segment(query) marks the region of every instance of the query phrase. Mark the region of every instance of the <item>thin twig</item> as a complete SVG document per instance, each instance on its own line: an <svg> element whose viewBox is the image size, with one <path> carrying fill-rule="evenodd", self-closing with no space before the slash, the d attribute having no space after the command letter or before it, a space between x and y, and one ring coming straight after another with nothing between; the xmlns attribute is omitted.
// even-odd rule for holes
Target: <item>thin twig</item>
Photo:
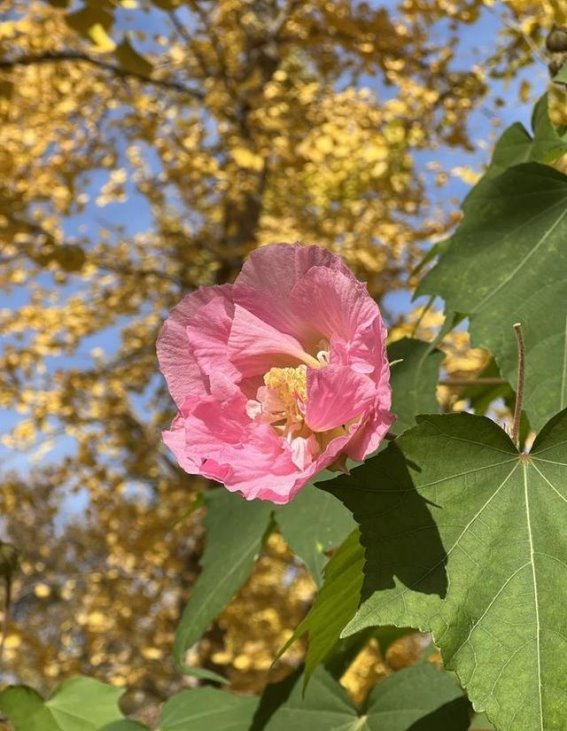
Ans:
<svg viewBox="0 0 567 731"><path fill-rule="evenodd" d="M494 377L480 377L472 379L460 378L448 378L439 381L439 385L457 387L464 386L487 385L503 385L507 383L505 379Z"/></svg>
<svg viewBox="0 0 567 731"><path fill-rule="evenodd" d="M547 66L547 61L540 49L535 43L530 36L521 29L520 25L515 23L503 14L501 15L495 12L492 8L487 5L485 5L484 9L509 29L520 35L533 54L536 60Z"/></svg>
<svg viewBox="0 0 567 731"><path fill-rule="evenodd" d="M512 439L515 445L519 448L519 440L521 416L524 392L525 370L525 345L521 323L515 323L513 326L517 341L518 353L518 370L517 379L516 396L513 420L512 435Z"/></svg>
<svg viewBox="0 0 567 731"><path fill-rule="evenodd" d="M418 329L422 322L425 316L433 304L435 299L435 295L431 295L427 302L424 306L419 316L414 325L411 335L413 337L415 337Z"/></svg>
<svg viewBox="0 0 567 731"><path fill-rule="evenodd" d="M200 90L192 88L178 82L150 77L133 71L128 71L120 67L80 52L65 51L54 53L50 52L39 55L22 56L11 60L0 60L0 70L10 70L19 66L30 66L71 61L85 63L109 72L122 79L132 78L144 83L190 95L201 102L205 96Z"/></svg>

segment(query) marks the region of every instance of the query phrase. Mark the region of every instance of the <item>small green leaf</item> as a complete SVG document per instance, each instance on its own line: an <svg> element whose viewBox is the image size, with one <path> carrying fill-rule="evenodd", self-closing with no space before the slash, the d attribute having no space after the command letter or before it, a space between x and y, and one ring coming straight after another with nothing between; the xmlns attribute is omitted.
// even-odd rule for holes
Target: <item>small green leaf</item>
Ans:
<svg viewBox="0 0 567 731"><path fill-rule="evenodd" d="M557 159L567 152L567 140L561 136L549 118L548 107L548 95L544 94L535 105L532 117L533 137L529 134L522 124L516 123L504 131L495 147L490 167L485 177L492 177L501 173L507 168L526 162L537 162L548 163Z"/></svg>
<svg viewBox="0 0 567 731"><path fill-rule="evenodd" d="M430 344L417 339L404 338L391 344L388 348L388 357L391 362L399 359L403 361L393 366L391 372L392 399L392 410L397 418L391 430L395 433L399 434L415 425L415 415L434 412L438 409L438 403L436 397L436 389L439 376L439 368L445 355Z"/></svg>
<svg viewBox="0 0 567 731"><path fill-rule="evenodd" d="M121 67L126 71L150 78L154 66L143 56L136 51L128 37L125 37L117 46L115 51L115 55L119 62Z"/></svg>
<svg viewBox="0 0 567 731"><path fill-rule="evenodd" d="M280 655L297 639L307 632L309 633L309 644L306 659L305 677L307 681L317 666L329 656L340 637L340 633L356 612L360 599L360 593L363 581L363 571L364 555L359 540L359 531L355 530L339 548L325 568L325 581L311 609L282 650Z"/></svg>
<svg viewBox="0 0 567 731"><path fill-rule="evenodd" d="M353 529L355 525L351 515L338 500L329 494L317 489L312 485L308 485L287 505L277 507L274 514L283 536L291 548L304 562L318 586L322 584L322 570L326 560L325 552L338 546Z"/></svg>
<svg viewBox="0 0 567 731"><path fill-rule="evenodd" d="M273 506L269 502L257 501L246 501L239 495L221 489L205 492L207 515L205 519L206 545L201 562L202 571L193 589L177 629L174 647L174 654L177 665L185 673L222 682L222 676L207 670L185 666L185 652L198 641L211 623L226 606L247 579L262 545L264 537L270 525Z"/></svg>
<svg viewBox="0 0 567 731"><path fill-rule="evenodd" d="M565 719L565 678L567 674L567 617L562 600L567 579L567 542L564 531L567 518L567 409L553 418L539 434L529 455L518 453L507 434L489 419L465 414L420 417L418 425L352 473L350 480L343 477L324 485L350 507L360 525L366 560L361 607L342 634L350 635L369 626L387 624L405 625L431 631L448 669L454 669L477 709L486 711L495 726L512 731L542 731L560 727Z"/></svg>
<svg viewBox="0 0 567 731"><path fill-rule="evenodd" d="M97 731L106 724L123 718L117 703L124 690L101 683L91 678L77 677L66 681L60 685L46 701L34 690L25 686L11 686L0 693L0 709L8 718L16 731L92 731Z"/></svg>
<svg viewBox="0 0 567 731"><path fill-rule="evenodd" d="M447 310L469 315L472 346L487 348L493 355L503 376L509 383L516 384L517 350L512 325L521 321L526 344L526 373L524 407L533 428L540 428L553 413L567 405L567 215L567 176L551 168L534 163L514 166L498 176L481 181L468 196L464 206L464 218L451 240L451 246L422 282L418 290L419 294L434 294L444 298Z"/></svg>
<svg viewBox="0 0 567 731"><path fill-rule="evenodd" d="M197 688L199 689L181 691L166 702L162 710L157 731L214 731L248 731L258 704L259 699L255 697L236 696L213 688Z"/></svg>
<svg viewBox="0 0 567 731"><path fill-rule="evenodd" d="M554 76L553 80L557 83L563 84L567 85L567 63L565 63L561 68L558 73Z"/></svg>

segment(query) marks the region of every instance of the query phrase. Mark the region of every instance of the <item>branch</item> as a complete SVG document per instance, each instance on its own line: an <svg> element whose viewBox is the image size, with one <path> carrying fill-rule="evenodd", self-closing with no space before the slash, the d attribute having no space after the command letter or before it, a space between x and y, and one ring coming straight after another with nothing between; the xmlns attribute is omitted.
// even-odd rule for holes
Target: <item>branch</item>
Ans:
<svg viewBox="0 0 567 731"><path fill-rule="evenodd" d="M487 385L503 385L507 383L505 379L494 377L480 377L478 378L447 378L439 381L439 385L457 387L464 386Z"/></svg>
<svg viewBox="0 0 567 731"><path fill-rule="evenodd" d="M120 67L80 52L64 51L62 52L49 52L39 55L24 56L10 60L0 60L0 70L10 70L19 66L30 66L71 61L85 63L111 73L120 78L125 79L132 78L144 83L190 95L201 102L205 96L200 90L192 88L178 82L152 78L133 71L128 71Z"/></svg>

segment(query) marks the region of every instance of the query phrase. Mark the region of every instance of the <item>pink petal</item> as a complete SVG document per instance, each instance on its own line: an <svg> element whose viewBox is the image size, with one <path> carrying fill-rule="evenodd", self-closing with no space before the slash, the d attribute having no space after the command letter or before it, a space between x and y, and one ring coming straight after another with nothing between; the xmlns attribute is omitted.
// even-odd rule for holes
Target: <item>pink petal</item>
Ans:
<svg viewBox="0 0 567 731"><path fill-rule="evenodd" d="M353 419L364 414L374 404L376 388L372 380L363 374L357 373L348 367L331 365L318 370L309 369L307 375L307 406L305 420L310 429L316 432L321 432L331 430L346 424Z"/></svg>
<svg viewBox="0 0 567 731"><path fill-rule="evenodd" d="M200 307L189 320L186 327L186 331L190 349L202 372L208 376L218 378L220 374L228 381L236 383L241 379L240 373L229 360L229 352L228 343L235 309L231 299L221 294L214 297L206 304Z"/></svg>
<svg viewBox="0 0 567 731"><path fill-rule="evenodd" d="M368 374L378 384L385 380L389 384L389 369L385 345L386 333L381 317L377 317L369 327L359 329L349 340L333 334L330 339L330 361L334 364L348 365L355 371Z"/></svg>
<svg viewBox="0 0 567 731"><path fill-rule="evenodd" d="M357 461L362 461L376 450L396 419L392 413L386 410L376 410L371 415L361 426L345 447L344 452L351 458Z"/></svg>
<svg viewBox="0 0 567 731"><path fill-rule="evenodd" d="M292 460L299 470L303 471L304 470L311 465L318 454L318 444L314 436L312 435L306 438L304 437L297 437L291 440L290 446L291 450Z"/></svg>
<svg viewBox="0 0 567 731"><path fill-rule="evenodd" d="M329 340L334 336L349 341L361 330L369 327L380 315L378 307L368 293L365 285L346 275L342 272L322 267L313 267L296 284L289 295L290 305L295 315L322 338Z"/></svg>
<svg viewBox="0 0 567 731"><path fill-rule="evenodd" d="M173 422L170 429L162 433L163 441L174 454L181 468L186 472L190 474L199 474L200 466L200 460L195 461L186 446L185 424L183 417L177 416Z"/></svg>
<svg viewBox="0 0 567 731"><path fill-rule="evenodd" d="M261 247L252 252L244 263L243 267L234 284L234 301L277 329L302 339L307 335L304 323L290 308L289 295L296 283L313 267L323 267L341 272L354 283L356 281L341 258L322 248L315 246L305 246L297 244L279 244Z"/></svg>
<svg viewBox="0 0 567 731"><path fill-rule="evenodd" d="M232 284L212 287L202 288L184 297L181 301L171 312L163 326L157 342L157 353L160 369L166 380L170 392L177 405L181 406L187 396L191 394L205 394L207 390L207 384L191 351L186 331L187 324L196 311L214 298L221 296L231 301Z"/></svg>
<svg viewBox="0 0 567 731"><path fill-rule="evenodd" d="M272 367L295 366L305 361L318 365L316 360L304 351L301 344L293 337L279 331L250 312L237 304L234 309L234 315L228 343L231 361L244 377L267 373Z"/></svg>

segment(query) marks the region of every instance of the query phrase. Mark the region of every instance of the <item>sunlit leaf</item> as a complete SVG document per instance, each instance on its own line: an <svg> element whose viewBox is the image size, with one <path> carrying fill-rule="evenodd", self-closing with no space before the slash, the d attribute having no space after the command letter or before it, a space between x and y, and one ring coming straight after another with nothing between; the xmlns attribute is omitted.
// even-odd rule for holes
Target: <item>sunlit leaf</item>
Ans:
<svg viewBox="0 0 567 731"><path fill-rule="evenodd" d="M123 717L117 704L123 690L99 682L91 678L78 677L66 681L57 688L46 701L34 690L25 686L11 686L0 693L0 710L8 717L15 731L78 731L99 731L101 726Z"/></svg>
<svg viewBox="0 0 567 731"><path fill-rule="evenodd" d="M455 670L477 709L486 711L491 721L512 731L541 730L560 726L564 715L564 693L561 689L567 670L567 620L562 603L562 588L567 580L567 545L563 529L567 516L567 474L566 470L567 410L551 420L537 438L529 455L518 453L507 434L487 418L462 414L420 417L417 426L400 437L384 451L354 471L348 483L343 476L324 485L350 507L360 525L366 560L360 609L344 631L345 636L369 626L392 623L431 630L436 644L441 648L446 667Z"/></svg>
<svg viewBox="0 0 567 731"><path fill-rule="evenodd" d="M464 219L451 240L451 245L434 268L422 282L417 292L438 295L444 298L447 310L469 315L472 346L484 347L492 353L504 377L515 385L517 368L517 349L512 327L517 321L522 324L525 338L527 363L524 407L534 428L540 428L551 415L567 404L567 250L564 244L567 237L567 175L533 162L512 167L499 176L484 180L471 192L464 205Z"/></svg>
<svg viewBox="0 0 567 731"><path fill-rule="evenodd" d="M521 123L516 123L506 129L498 141L495 147L488 175L493 176L512 166L527 162L551 162L557 159L567 152L567 139L559 133L549 118L548 107L548 95L544 94L536 104L532 116L532 126L533 132L531 136Z"/></svg>
<svg viewBox="0 0 567 731"><path fill-rule="evenodd" d="M200 689L182 691L168 700L161 711L159 723L159 731L216 731L248 731L258 703L258 698L254 697L235 696L226 692L210 688L198 688Z"/></svg>

